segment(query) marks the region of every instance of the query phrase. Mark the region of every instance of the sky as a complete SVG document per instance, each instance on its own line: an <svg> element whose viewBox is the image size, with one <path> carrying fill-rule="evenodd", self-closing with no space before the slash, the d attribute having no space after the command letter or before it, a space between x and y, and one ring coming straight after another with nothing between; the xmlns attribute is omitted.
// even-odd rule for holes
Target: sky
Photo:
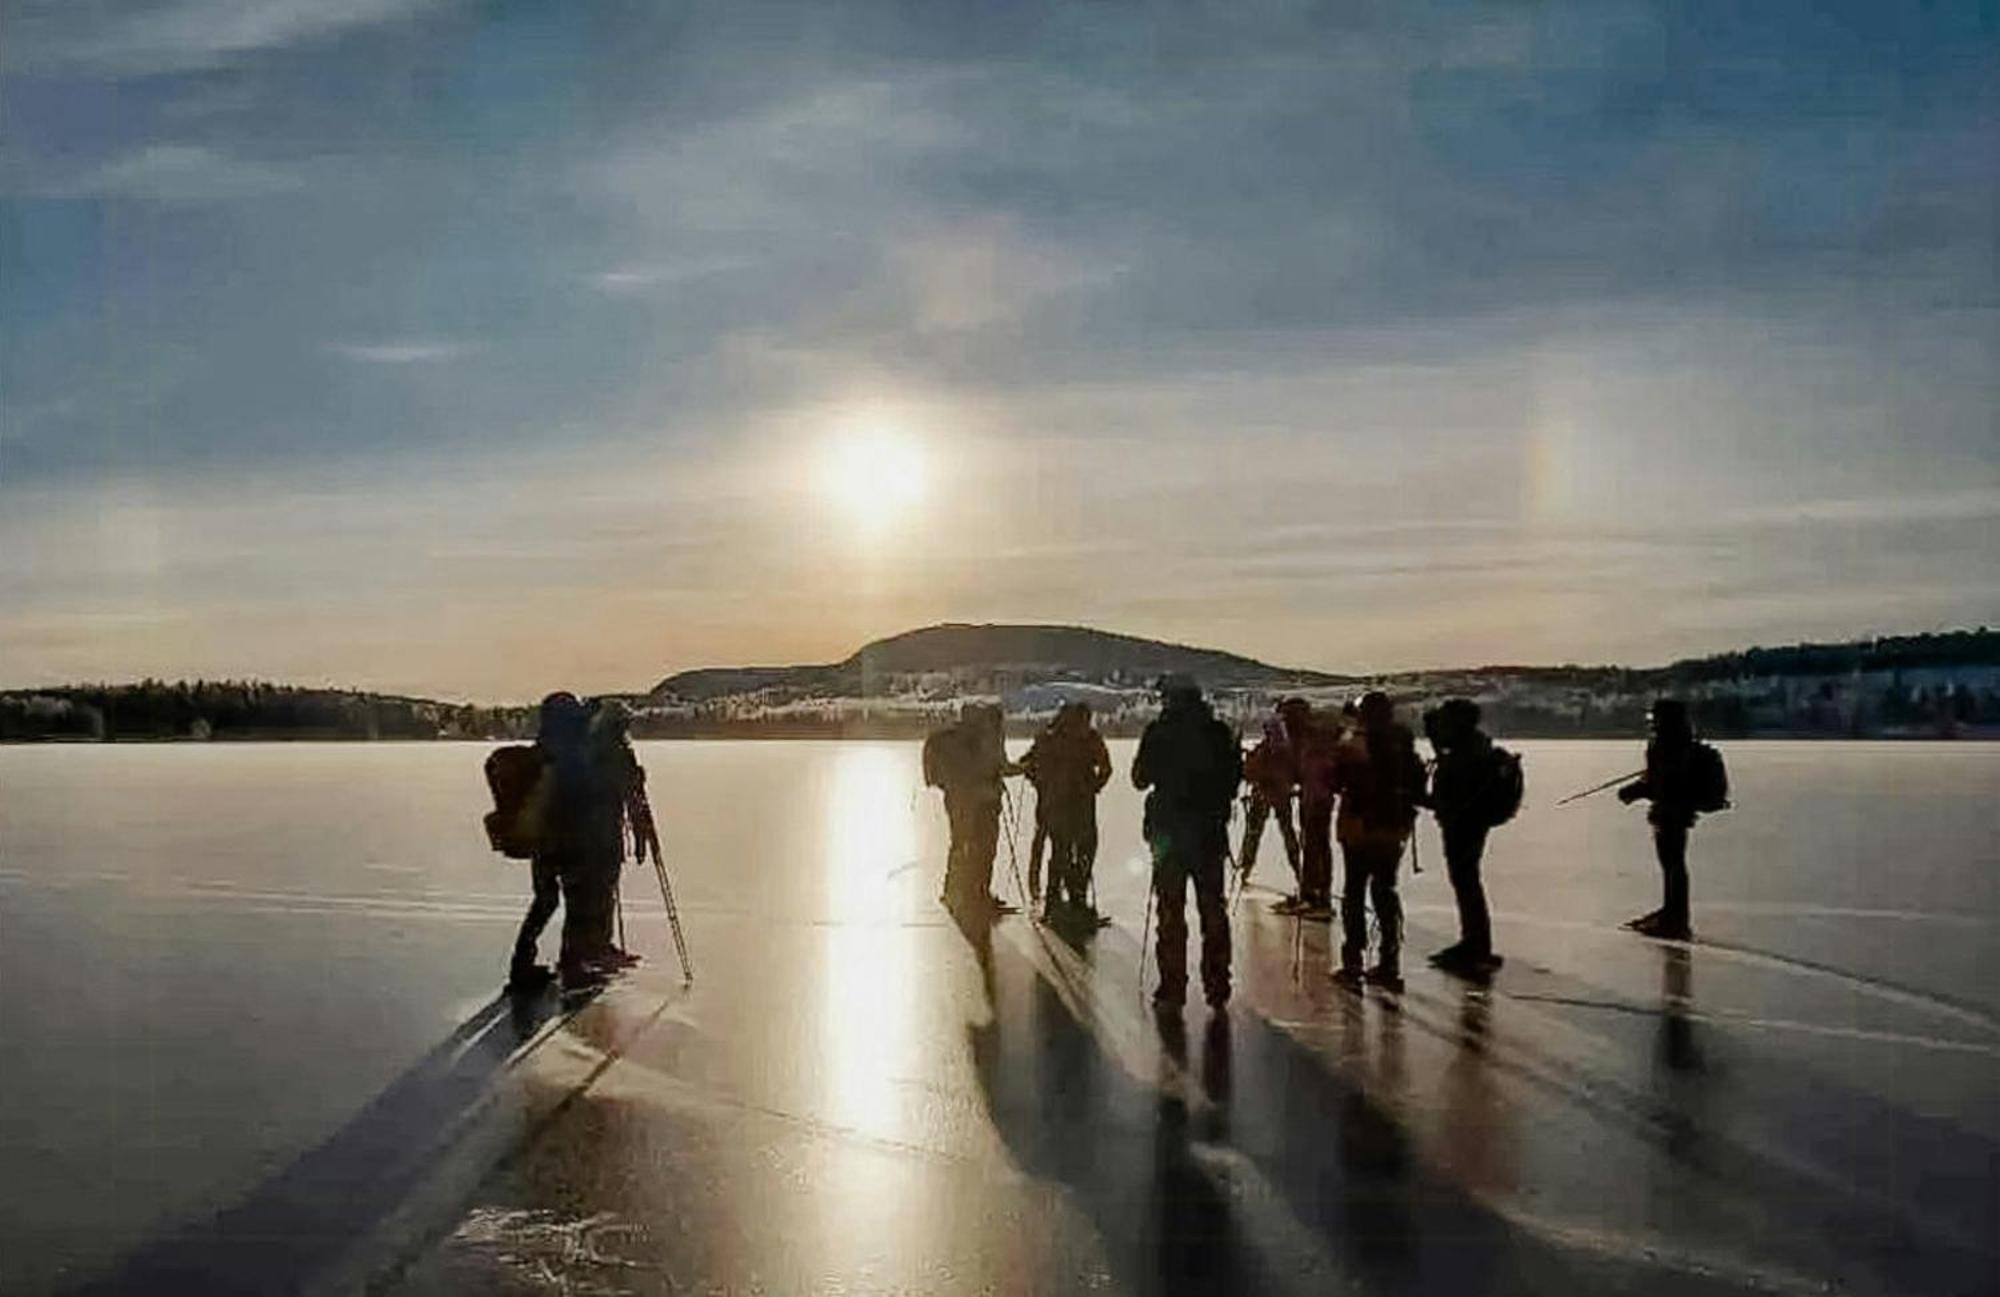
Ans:
<svg viewBox="0 0 2000 1297"><path fill-rule="evenodd" d="M158 677L254 677L494 700L643 687L683 667L840 659L865 640L939 620L1076 622L1342 672L1508 662L1656 662L1747 645L2000 623L2000 13L1991 0L1218 3L463 3L458 0L0 0L0 685Z"/></svg>

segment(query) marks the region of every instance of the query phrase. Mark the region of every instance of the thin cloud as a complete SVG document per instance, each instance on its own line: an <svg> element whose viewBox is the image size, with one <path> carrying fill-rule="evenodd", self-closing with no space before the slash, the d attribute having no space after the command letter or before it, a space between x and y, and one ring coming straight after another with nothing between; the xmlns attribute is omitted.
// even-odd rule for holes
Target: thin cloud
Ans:
<svg viewBox="0 0 2000 1297"><path fill-rule="evenodd" d="M444 341L422 340L408 340L368 344L350 343L336 344L330 349L347 359L361 363L397 366L446 362L469 354L476 349L468 344Z"/></svg>
<svg viewBox="0 0 2000 1297"><path fill-rule="evenodd" d="M302 187L302 177L289 169L235 156L200 145L160 143L116 159L72 179L39 186L39 193L64 197L106 197L181 204L225 202L265 198L295 191Z"/></svg>
<svg viewBox="0 0 2000 1297"><path fill-rule="evenodd" d="M241 55L286 47L404 18L434 6L436 0L243 0L173 0L107 19L99 6L71 4L56 0L9 13L11 54L0 62L14 68L75 67L122 74L192 71L222 65Z"/></svg>

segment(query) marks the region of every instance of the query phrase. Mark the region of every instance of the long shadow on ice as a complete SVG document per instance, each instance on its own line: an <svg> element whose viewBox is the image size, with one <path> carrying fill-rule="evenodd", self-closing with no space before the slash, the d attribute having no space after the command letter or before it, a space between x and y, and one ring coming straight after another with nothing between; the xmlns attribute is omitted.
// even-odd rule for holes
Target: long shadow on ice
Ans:
<svg viewBox="0 0 2000 1297"><path fill-rule="evenodd" d="M1103 1244L1111 1281L1122 1291L1164 1294L1325 1291L1332 1285L1374 1292L1539 1294L1558 1291L1735 1292L1735 1284L1558 1246L1514 1227L1422 1163L1398 1122L1318 1057L1247 1011L1206 1025L1193 1062L1178 1019L1160 1020L1157 1081L1134 1078L1066 1008L1055 988L1025 965L1026 957L1004 947L995 951L1003 981L1032 980L1026 1012L967 1027L969 1047L991 1120L1025 1173L1061 1185L1090 1217ZM1381 1066L1395 1067L1402 1025L1394 1008L1355 1001L1348 1025Z"/></svg>
<svg viewBox="0 0 2000 1297"><path fill-rule="evenodd" d="M264 1294L296 1290L331 1265L390 1213L433 1169L435 1156L461 1121L482 1106L496 1077L550 1021L580 1006L551 994L530 998L498 997L482 1007L332 1136L229 1209L134 1251L112 1271L74 1290L87 1294L142 1293Z"/></svg>

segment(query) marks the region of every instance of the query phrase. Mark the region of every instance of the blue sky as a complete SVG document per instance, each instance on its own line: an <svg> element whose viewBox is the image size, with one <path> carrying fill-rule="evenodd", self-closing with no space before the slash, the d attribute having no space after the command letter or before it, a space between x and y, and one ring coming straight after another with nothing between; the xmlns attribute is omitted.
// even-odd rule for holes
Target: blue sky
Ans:
<svg viewBox="0 0 2000 1297"><path fill-rule="evenodd" d="M1750 643L2000 621L1999 9L1988 3L1121 5L453 3L448 0L166 0L125 6L0 0L0 683L153 675L256 675L494 698L643 685L680 666L839 657L863 639L933 620L1073 620L1337 670L1520 661L1653 660ZM858 437L922 462L917 498L828 488L825 465Z"/></svg>

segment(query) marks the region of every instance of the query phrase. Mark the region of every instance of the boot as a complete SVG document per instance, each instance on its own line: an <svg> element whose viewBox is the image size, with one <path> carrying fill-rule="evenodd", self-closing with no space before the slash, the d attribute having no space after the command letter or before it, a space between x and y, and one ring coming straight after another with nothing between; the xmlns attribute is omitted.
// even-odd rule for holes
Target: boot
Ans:
<svg viewBox="0 0 2000 1297"><path fill-rule="evenodd" d="M1404 988L1404 983L1397 963L1385 959L1365 974L1365 979L1368 983L1391 992L1401 992Z"/></svg>

